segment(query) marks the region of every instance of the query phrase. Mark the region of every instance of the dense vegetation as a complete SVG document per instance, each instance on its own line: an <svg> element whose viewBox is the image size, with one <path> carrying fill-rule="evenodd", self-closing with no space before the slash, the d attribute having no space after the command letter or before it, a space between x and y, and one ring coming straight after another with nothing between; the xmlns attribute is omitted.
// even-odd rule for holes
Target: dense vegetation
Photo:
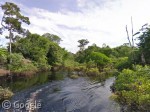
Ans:
<svg viewBox="0 0 150 112"><path fill-rule="evenodd" d="M138 51L134 52L134 55L137 57L133 60L135 64L136 63L140 64L143 66L137 65L133 65L133 67L129 69L129 65L128 67L127 65L128 69L123 69L118 76L117 75L116 81L112 87L115 94L114 99L124 106L128 107L127 108L126 111L141 112L148 112L150 109L150 70L149 64L150 50L150 28L147 26L143 32L143 27L142 30L142 34L138 37L139 41L138 46ZM128 60L127 63L129 62Z"/></svg>
<svg viewBox="0 0 150 112"><path fill-rule="evenodd" d="M136 66L136 68L135 70L125 69L119 74L117 78L114 86L115 90L115 95L116 93L115 100L116 100L124 106L125 106L129 107L127 108L128 110L126 111L136 111L145 112L149 111L150 103L150 67L146 66L144 67L140 66Z"/></svg>
<svg viewBox="0 0 150 112"><path fill-rule="evenodd" d="M31 75L36 73L40 71L48 71L53 70L53 71L64 68L65 68L71 75L72 71L76 71L70 77L75 79L79 76L88 76L97 79L101 81L105 80L108 76L116 76L116 81L112 87L114 94L114 99L120 103L120 104L125 105L130 109L132 108L134 111L138 110L142 112L145 112L149 110L150 98L150 66L149 68L150 60L150 28L148 27L139 32L142 34L138 37L139 42L137 47L131 46L127 43L120 46L111 49L108 45L104 44L100 47L95 44L91 45L86 48L86 45L90 42L86 39L79 40L79 51L75 54L69 52L63 48L58 45L62 41L60 37L56 35L48 33L41 35L37 34L33 34L29 31L22 28L20 24L25 23L30 24L29 18L24 16L20 14L20 10L18 6L12 3L7 2L1 6L2 10L4 11L4 15L2 20L3 26L0 30L1 35L4 31L4 30L8 30L9 36L5 38L10 40L8 47L6 48L0 47L0 76L5 74L10 75ZM6 99L13 94L7 89L0 88L0 96L0 100ZM3 92L7 92L6 96L1 95ZM134 64L138 64L137 66Z"/></svg>

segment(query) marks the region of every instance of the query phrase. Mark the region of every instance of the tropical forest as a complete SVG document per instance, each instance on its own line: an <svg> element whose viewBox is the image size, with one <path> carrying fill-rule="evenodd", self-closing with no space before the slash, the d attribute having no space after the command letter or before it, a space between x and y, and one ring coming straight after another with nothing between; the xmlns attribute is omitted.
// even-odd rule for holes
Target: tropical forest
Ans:
<svg viewBox="0 0 150 112"><path fill-rule="evenodd" d="M75 53L60 44L66 39L60 35L46 30L43 34L36 32L30 31L30 26L32 26L32 22L26 12L22 11L24 7L16 2L8 1L10 0L0 3L0 24L0 37L4 37L0 41L0 112L150 112L150 27L148 23L143 23L137 31L135 30L133 25L134 21L134 17L129 16L130 22L128 26L123 26L125 37L122 44L112 47L106 43L99 37L99 39L103 44L100 45L92 42L89 38L83 37L69 44L71 48L74 43L77 43L76 48L78 49ZM42 23L39 20L38 24L45 24ZM112 38L115 40L115 37L109 37ZM73 7L75 5L69 4ZM70 24L76 24L75 22Z"/></svg>

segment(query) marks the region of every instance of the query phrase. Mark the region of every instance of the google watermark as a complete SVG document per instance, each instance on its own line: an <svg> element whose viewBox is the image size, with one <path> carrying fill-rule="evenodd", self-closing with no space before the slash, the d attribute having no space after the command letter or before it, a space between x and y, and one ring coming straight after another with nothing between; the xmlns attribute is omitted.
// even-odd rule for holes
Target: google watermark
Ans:
<svg viewBox="0 0 150 112"><path fill-rule="evenodd" d="M41 108L42 107L40 99L39 101L33 100L28 100L24 102L18 101L20 100L16 101L15 100L12 104L9 100L4 100L1 105L3 109L8 110L12 108L15 109L20 110L25 109L27 111L33 110L37 110Z"/></svg>

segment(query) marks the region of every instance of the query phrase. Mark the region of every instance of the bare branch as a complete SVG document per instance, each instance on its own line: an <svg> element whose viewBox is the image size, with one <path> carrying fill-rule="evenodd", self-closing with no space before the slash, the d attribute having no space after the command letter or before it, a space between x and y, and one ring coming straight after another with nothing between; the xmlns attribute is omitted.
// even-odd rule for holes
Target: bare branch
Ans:
<svg viewBox="0 0 150 112"><path fill-rule="evenodd" d="M133 31L133 23L132 18L131 16L131 20L132 32L132 47L134 47L134 41L133 34L134 36Z"/></svg>
<svg viewBox="0 0 150 112"><path fill-rule="evenodd" d="M126 27L127 38L129 42L129 45L132 46L131 43L129 36L128 29L127 28L127 24Z"/></svg>

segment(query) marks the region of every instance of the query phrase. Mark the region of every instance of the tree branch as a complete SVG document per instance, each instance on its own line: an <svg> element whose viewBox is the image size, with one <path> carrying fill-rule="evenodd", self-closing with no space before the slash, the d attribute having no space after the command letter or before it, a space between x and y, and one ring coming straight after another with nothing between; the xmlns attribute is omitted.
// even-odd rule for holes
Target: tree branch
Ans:
<svg viewBox="0 0 150 112"><path fill-rule="evenodd" d="M129 36L128 29L127 28L127 24L126 27L127 38L129 42L129 45L132 46L131 43Z"/></svg>

